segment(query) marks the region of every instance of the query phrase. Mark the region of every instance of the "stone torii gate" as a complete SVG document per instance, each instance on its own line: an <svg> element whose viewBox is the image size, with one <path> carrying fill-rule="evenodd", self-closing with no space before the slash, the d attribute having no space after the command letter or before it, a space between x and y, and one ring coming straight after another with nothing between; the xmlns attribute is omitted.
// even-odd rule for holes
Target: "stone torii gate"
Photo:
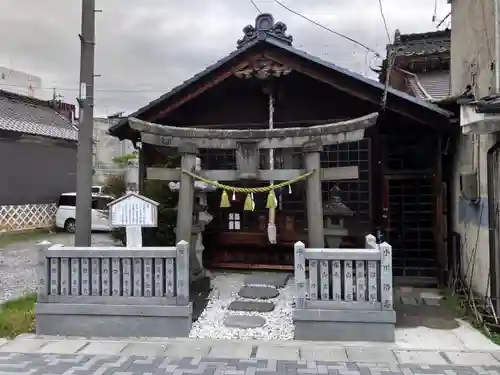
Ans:
<svg viewBox="0 0 500 375"><path fill-rule="evenodd" d="M210 180L223 181L251 180L274 181L285 181L293 179L306 172L315 171L306 181L308 236L308 248L325 248L321 181L359 179L358 167L320 168L320 152L323 146L341 143L358 141L364 138L365 130L376 123L379 113L372 113L365 116L340 122L301 128L297 127L275 129L231 130L174 127L147 122L134 118L129 119L130 127L141 133L141 142L154 145L177 148L181 156L181 170L194 171L198 149L236 149L237 170L202 170L201 176ZM194 188L192 177L178 169L158 168L147 168L146 174L148 179L168 181L180 181L179 200L177 218L176 241L184 240L190 242L192 233L192 224L194 200ZM259 149L284 149L301 148L304 155L304 170L296 169L259 169ZM196 259L192 245L192 259ZM191 271L199 272L200 268Z"/></svg>

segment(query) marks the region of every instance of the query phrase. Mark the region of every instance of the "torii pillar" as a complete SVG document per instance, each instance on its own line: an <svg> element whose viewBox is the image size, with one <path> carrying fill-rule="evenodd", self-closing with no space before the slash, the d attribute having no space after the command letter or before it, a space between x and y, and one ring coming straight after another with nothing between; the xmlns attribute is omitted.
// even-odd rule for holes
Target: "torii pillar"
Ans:
<svg viewBox="0 0 500 375"><path fill-rule="evenodd" d="M185 173L180 173L180 184L178 204L177 215L176 238L176 243L183 240L189 243L189 251L190 275L193 279L202 274L202 268L198 261L196 254L196 241L193 241L193 222L195 194L194 185L192 177ZM181 169L193 172L196 166L196 161L198 153L198 148L194 143L186 142L179 146L178 150L181 155Z"/></svg>
<svg viewBox="0 0 500 375"><path fill-rule="evenodd" d="M316 171L306 179L306 206L307 216L308 238L308 248L325 248L324 226L322 196L320 154L322 147L321 142L315 141L310 141L305 143L302 147L306 172Z"/></svg>

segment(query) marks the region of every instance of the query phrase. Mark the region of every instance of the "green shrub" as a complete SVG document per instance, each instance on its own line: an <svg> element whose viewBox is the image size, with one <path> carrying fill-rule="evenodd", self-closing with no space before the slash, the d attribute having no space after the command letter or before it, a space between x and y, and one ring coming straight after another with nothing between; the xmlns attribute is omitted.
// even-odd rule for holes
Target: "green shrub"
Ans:
<svg viewBox="0 0 500 375"><path fill-rule="evenodd" d="M174 229L176 225L177 212L175 208L178 202L178 193L172 192L168 186L168 182L155 180L146 180L144 188L144 194L149 198L159 203L158 212L158 228L147 228L143 230L143 244L146 246L173 246L175 243L175 233ZM175 168L180 166L180 157L175 151L171 150L169 154L164 155L164 159L162 165L167 168Z"/></svg>
<svg viewBox="0 0 500 375"><path fill-rule="evenodd" d="M127 186L126 181L125 174L121 174L117 175L110 175L106 178L106 182L103 188L103 193L112 196L116 198L121 196L125 194L127 190Z"/></svg>
<svg viewBox="0 0 500 375"><path fill-rule="evenodd" d="M121 175L111 175L107 177L106 182L103 188L103 193L110 195L116 198L123 196L127 192L127 187L125 178L125 174ZM111 236L116 240L124 244L126 239L125 228L114 228L111 232Z"/></svg>

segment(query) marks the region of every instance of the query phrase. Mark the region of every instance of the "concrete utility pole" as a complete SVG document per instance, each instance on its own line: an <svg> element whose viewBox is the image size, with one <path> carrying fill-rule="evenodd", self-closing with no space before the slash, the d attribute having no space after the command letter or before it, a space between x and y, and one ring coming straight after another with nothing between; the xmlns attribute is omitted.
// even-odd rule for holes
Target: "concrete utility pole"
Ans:
<svg viewBox="0 0 500 375"><path fill-rule="evenodd" d="M94 97L94 62L95 40L95 0L82 0L82 15L80 40L81 44L80 89L79 101L80 109L80 116L78 138L77 165L77 185L76 208L76 223L75 246L79 246L83 247L91 245L91 215L92 193L93 127Z"/></svg>

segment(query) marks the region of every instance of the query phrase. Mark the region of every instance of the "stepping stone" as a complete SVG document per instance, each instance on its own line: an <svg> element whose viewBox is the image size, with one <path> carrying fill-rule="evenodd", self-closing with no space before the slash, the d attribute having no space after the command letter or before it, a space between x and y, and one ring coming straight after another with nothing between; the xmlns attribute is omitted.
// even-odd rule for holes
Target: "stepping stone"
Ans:
<svg viewBox="0 0 500 375"><path fill-rule="evenodd" d="M277 289L272 287L256 287L246 286L242 287L238 293L240 297L244 298L253 299L269 299L277 297L279 293Z"/></svg>
<svg viewBox="0 0 500 375"><path fill-rule="evenodd" d="M440 299L428 298L422 298L426 305L431 306L441 306Z"/></svg>
<svg viewBox="0 0 500 375"><path fill-rule="evenodd" d="M413 297L401 297L401 302L405 305L419 305L419 303L417 299Z"/></svg>
<svg viewBox="0 0 500 375"><path fill-rule="evenodd" d="M433 306L439 306L442 304L440 303L443 298L443 296L438 293L434 292L423 292L419 294L421 295L420 296L425 303L426 305Z"/></svg>
<svg viewBox="0 0 500 375"><path fill-rule="evenodd" d="M261 313L274 311L275 304L271 302L264 302L244 301L240 301L236 300L231 303L228 308L230 310L236 311L257 312Z"/></svg>
<svg viewBox="0 0 500 375"><path fill-rule="evenodd" d="M268 285L273 286L276 288L284 288L287 282L292 275L289 273L259 273L250 275L245 278L245 285Z"/></svg>
<svg viewBox="0 0 500 375"><path fill-rule="evenodd" d="M263 326L266 322L264 318L257 316L230 315L225 318L224 323L225 327L244 328L257 328Z"/></svg>

